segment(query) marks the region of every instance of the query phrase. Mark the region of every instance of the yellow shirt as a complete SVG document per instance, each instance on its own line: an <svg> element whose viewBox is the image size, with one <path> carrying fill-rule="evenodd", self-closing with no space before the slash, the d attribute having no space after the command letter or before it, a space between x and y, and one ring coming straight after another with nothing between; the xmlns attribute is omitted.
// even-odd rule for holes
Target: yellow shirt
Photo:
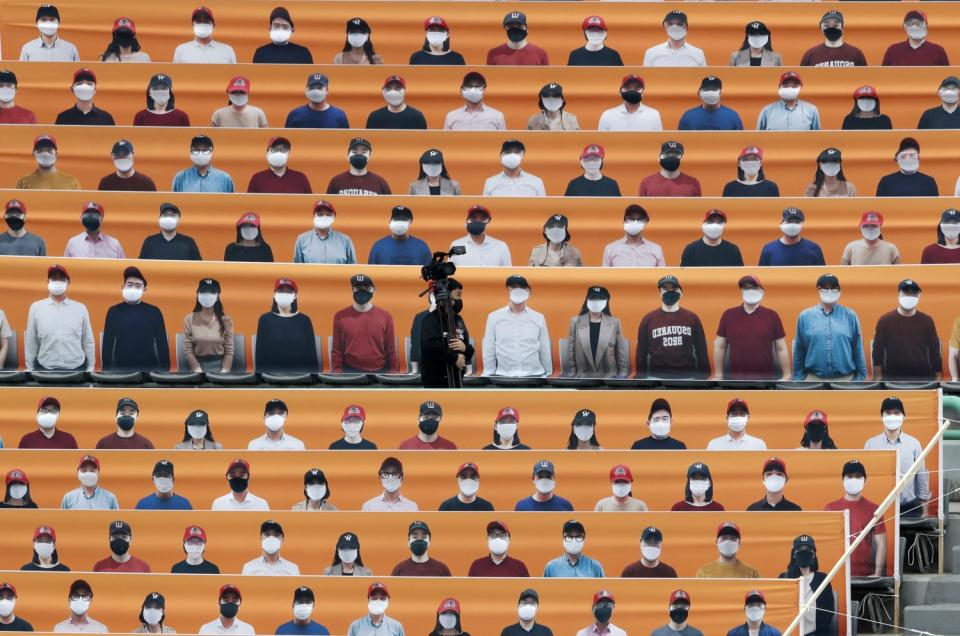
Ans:
<svg viewBox="0 0 960 636"><path fill-rule="evenodd" d="M697 572L696 577L699 578L760 578L759 573L753 568L745 564L738 560L731 563L723 563L715 561L701 567Z"/></svg>
<svg viewBox="0 0 960 636"><path fill-rule="evenodd" d="M955 321L953 325L950 339L949 346L956 349L960 349L960 316Z"/></svg>
<svg viewBox="0 0 960 636"><path fill-rule="evenodd" d="M46 172L42 173L38 170L18 179L16 186L17 189L38 189L61 190L80 190L80 184L76 178L68 174L58 170L51 173Z"/></svg>

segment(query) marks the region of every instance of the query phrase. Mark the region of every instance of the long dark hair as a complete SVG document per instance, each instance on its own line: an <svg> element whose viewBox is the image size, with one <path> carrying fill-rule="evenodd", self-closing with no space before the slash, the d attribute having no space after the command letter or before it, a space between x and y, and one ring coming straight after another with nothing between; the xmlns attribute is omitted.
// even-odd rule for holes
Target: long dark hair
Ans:
<svg viewBox="0 0 960 636"><path fill-rule="evenodd" d="M762 162L761 158L761 166L759 170L757 175L757 179L756 183L759 183L765 180L765 175L763 169ZM738 180L745 180L745 174L739 165L739 161L738 159L737 170Z"/></svg>
<svg viewBox="0 0 960 636"><path fill-rule="evenodd" d="M565 97L562 97L563 101L562 105L558 111L560 115L561 130L566 130L563 122L563 116L566 104ZM543 98L542 94L538 94L538 105L541 112L546 119L547 116L547 111L543 104Z"/></svg>
<svg viewBox="0 0 960 636"><path fill-rule="evenodd" d="M59 565L59 556L55 547L50 558L51 562L54 566ZM38 553L34 549L32 558L30 563L40 566L41 564L40 559ZM54 546L56 543L54 540Z"/></svg>
<svg viewBox="0 0 960 636"><path fill-rule="evenodd" d="M341 559L340 559L337 546L341 538L346 534L352 534L356 538L357 546L357 556L354 564L365 567L362 561L359 537L356 533L345 533L339 537L335 545L332 566L333 567L341 563Z"/></svg>
<svg viewBox="0 0 960 636"><path fill-rule="evenodd" d="M800 566L796 564L795 556L798 551L791 549L791 557L785 572L777 578L796 579L802 576ZM819 571L819 565L815 549L810 550L814 553L814 560L809 569L813 572Z"/></svg>
<svg viewBox="0 0 960 636"><path fill-rule="evenodd" d="M829 435L829 430L828 425L824 424L825 432L824 438L821 441L823 449L835 450L837 447L834 441ZM801 446L805 448L809 448L811 443L806 427L801 440Z"/></svg>
<svg viewBox="0 0 960 636"><path fill-rule="evenodd" d="M439 622L439 613L437 613L434 629L427 636L440 636L443 629ZM464 634L461 624L460 620L460 616L461 615L457 614L457 620L454 628L458 634Z"/></svg>
<svg viewBox="0 0 960 636"><path fill-rule="evenodd" d="M118 42L117 33L124 30L129 31L129 29L121 29L116 33L114 33L111 41L104 52L100 57L100 61L106 61L111 56L116 56L117 60L120 61L120 46ZM132 52L139 52L141 48L135 35L132 35L132 39L131 48Z"/></svg>
<svg viewBox="0 0 960 636"><path fill-rule="evenodd" d="M331 491L329 483L323 471L317 468L317 474L315 478L321 480L326 487L326 491L325 496L321 498L320 502L325 502L331 495ZM304 494L305 500L307 496L306 489L306 483L304 486ZM359 559L359 549L358 551L358 561ZM311 476L311 480L315 477Z"/></svg>
<svg viewBox="0 0 960 636"><path fill-rule="evenodd" d="M703 464L703 470L698 472L705 475L710 481L710 486L704 495L705 501L709 503L713 502L714 485L712 476L706 464ZM694 500L689 484L691 478L688 475L685 486L685 501L692 504Z"/></svg>
<svg viewBox="0 0 960 636"><path fill-rule="evenodd" d="M814 180L815 188L813 196L818 197L824 183L825 175L821 169L818 161ZM843 172L842 163L840 171L835 177L840 181L845 182L847 181Z"/></svg>
<svg viewBox="0 0 960 636"><path fill-rule="evenodd" d="M31 493L29 484L22 484L27 487L27 491L23 498L25 505L24 507L28 507L34 503L31 496ZM10 485L7 485L3 503L9 504L12 498L10 494Z"/></svg>
<svg viewBox="0 0 960 636"><path fill-rule="evenodd" d="M855 96L853 99L853 105L852 109L849 114L852 116L857 116L861 112L862 112L857 103L857 99ZM880 105L880 101L879 97L871 97L876 103L874 111L872 111L877 117L881 117Z"/></svg>
<svg viewBox="0 0 960 636"><path fill-rule="evenodd" d="M500 437L496 430L496 421L493 428L493 445L500 445ZM519 435L519 423L517 423L517 429L513 437L514 447L520 445L521 441Z"/></svg>
<svg viewBox="0 0 960 636"><path fill-rule="evenodd" d="M142 625L146 625L147 624L143 616L143 610L148 603L152 603L156 604L157 602L150 599L148 594L148 598L144 602L141 607L139 618ZM163 616L158 624L161 626L161 634L163 626L165 617L165 607L162 607L163 612Z"/></svg>
<svg viewBox="0 0 960 636"><path fill-rule="evenodd" d="M262 233L262 229L258 226L257 228L258 232L258 235L256 239L253 239L260 245L267 245ZM241 234L241 227L237 225L236 230L236 237L235 244L242 247L241 241L244 240Z"/></svg>
<svg viewBox="0 0 960 636"><path fill-rule="evenodd" d="M298 300L296 297L290 307L290 311L294 314L298 313ZM271 312L275 314L279 314L279 308L274 298L271 305ZM298 292L294 292L298 297Z"/></svg>
<svg viewBox="0 0 960 636"><path fill-rule="evenodd" d="M224 319L224 310L221 298L222 293L217 291L217 300L213 308L213 309L222 333L226 330ZM197 299L192 313L200 313L204 308ZM199 289L195 294L195 296L199 293Z"/></svg>
<svg viewBox="0 0 960 636"><path fill-rule="evenodd" d="M419 171L417 180L422 180L428 177L427 176L422 167L422 162L418 162L418 169ZM445 162L446 161L441 162L442 169L440 175L441 178L445 178L450 179ZM430 150L426 151L429 152Z"/></svg>
<svg viewBox="0 0 960 636"><path fill-rule="evenodd" d="M164 84L160 83L156 83L155 85L167 87L170 93L170 97L166 106L166 113L175 110L175 98L172 85L168 87ZM155 103L150 94L150 87L155 84L148 84L146 91L146 102L148 110L153 110L155 107Z"/></svg>
<svg viewBox="0 0 960 636"><path fill-rule="evenodd" d="M589 296L589 289L587 295L585 298L578 315L583 315L589 312L587 305L587 300ZM611 316L612 312L610 308L610 300L608 297L607 303L602 312L603 315Z"/></svg>
<svg viewBox="0 0 960 636"><path fill-rule="evenodd" d="M375 51L372 42L372 30L368 25L367 36L368 34L367 40L362 47L366 56L371 64L373 63L373 58L375 55ZM346 36L345 37L344 45L341 52L350 52L353 48L350 44ZM348 21L347 35L351 32L349 28L350 25ZM356 32L364 32L362 31L353 31Z"/></svg>
<svg viewBox="0 0 960 636"><path fill-rule="evenodd" d="M449 29L447 29L447 38L443 44L442 51L446 52L450 51L451 37ZM427 52L431 51L429 42L425 35L423 45L421 50Z"/></svg>
<svg viewBox="0 0 960 636"><path fill-rule="evenodd" d="M573 424L572 422L566 450L576 450L579 442L579 438L577 438L573 430ZM589 441L590 444L595 447L601 447L596 436L596 426L595 424L593 434Z"/></svg>
<svg viewBox="0 0 960 636"><path fill-rule="evenodd" d="M204 439L209 441L215 444L215 440L212 434L212 429L209 422L209 417L206 426L206 431ZM184 433L183 437L182 442L187 442L192 440L187 428L187 420L185 420L184 425Z"/></svg>

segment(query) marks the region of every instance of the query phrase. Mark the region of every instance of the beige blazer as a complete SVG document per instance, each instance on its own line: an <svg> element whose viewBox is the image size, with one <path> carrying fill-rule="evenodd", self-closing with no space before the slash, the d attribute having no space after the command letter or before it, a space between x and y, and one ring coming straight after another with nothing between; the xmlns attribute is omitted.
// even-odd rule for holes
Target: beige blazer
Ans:
<svg viewBox="0 0 960 636"><path fill-rule="evenodd" d="M574 114L563 111L561 113L559 127L551 128L550 124L545 113L542 111L528 118L528 130L580 130L580 125L577 118Z"/></svg>
<svg viewBox="0 0 960 636"><path fill-rule="evenodd" d="M458 181L448 179L440 176L440 195L460 195L461 193ZM410 183L409 195L430 195L429 186L426 177Z"/></svg>
<svg viewBox="0 0 960 636"><path fill-rule="evenodd" d="M590 339L589 312L571 318L566 352L566 374L575 377L600 377L627 376L629 368L628 344L622 333L620 319L603 314L601 319L596 358L592 354Z"/></svg>
<svg viewBox="0 0 960 636"><path fill-rule="evenodd" d="M731 54L729 66L750 66L750 53L749 48L743 50L737 51ZM761 66L783 66L782 58L779 53L763 49L761 57Z"/></svg>
<svg viewBox="0 0 960 636"><path fill-rule="evenodd" d="M583 267L582 257L578 249L569 243L565 243L561 249L560 256L560 267ZM546 242L536 246L532 250L529 262L529 266L534 267L542 267L546 266L548 251L548 246Z"/></svg>

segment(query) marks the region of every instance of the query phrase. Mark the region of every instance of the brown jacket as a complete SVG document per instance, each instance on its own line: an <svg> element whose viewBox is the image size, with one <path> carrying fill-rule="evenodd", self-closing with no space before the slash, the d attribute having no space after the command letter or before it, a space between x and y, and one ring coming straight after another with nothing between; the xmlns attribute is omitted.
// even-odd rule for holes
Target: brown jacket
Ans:
<svg viewBox="0 0 960 636"><path fill-rule="evenodd" d="M606 377L621 376L626 377L629 372L629 359L628 344L622 333L620 319L604 314L602 315L596 356L591 355L589 312L573 317L570 321L570 327L566 350L560 353L566 356L565 374L574 377Z"/></svg>

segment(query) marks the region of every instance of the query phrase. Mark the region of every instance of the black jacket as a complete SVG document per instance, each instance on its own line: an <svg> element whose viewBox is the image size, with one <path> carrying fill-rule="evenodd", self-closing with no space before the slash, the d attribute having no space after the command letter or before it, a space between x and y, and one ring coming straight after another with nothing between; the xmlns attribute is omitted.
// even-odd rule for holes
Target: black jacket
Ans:
<svg viewBox="0 0 960 636"><path fill-rule="evenodd" d="M458 314L456 318L456 334L449 335L443 332L438 310L427 314L424 318L421 325L421 344L420 366L422 386L432 388L449 388L446 363L455 364L458 353L448 348L448 341L453 337L461 339L467 345L464 353L466 364L470 364L474 354L474 349L470 342L470 336L464 321Z"/></svg>

